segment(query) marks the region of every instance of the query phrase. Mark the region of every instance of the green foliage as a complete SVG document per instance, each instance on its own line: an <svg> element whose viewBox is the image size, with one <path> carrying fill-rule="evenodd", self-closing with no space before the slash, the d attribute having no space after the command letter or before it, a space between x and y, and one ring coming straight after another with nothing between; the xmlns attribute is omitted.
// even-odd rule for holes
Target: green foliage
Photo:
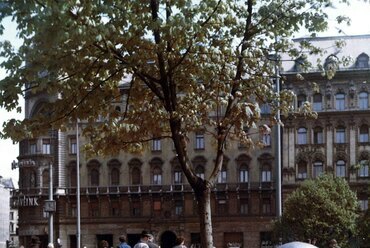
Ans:
<svg viewBox="0 0 370 248"><path fill-rule="evenodd" d="M309 239L317 238L319 247L325 247L330 239L335 238L341 246L346 247L348 239L348 234L356 234L356 223L359 208L356 195L349 187L348 183L343 178L335 178L331 175L323 175L317 179L306 181L289 196L284 203L284 211L280 222L276 224L275 229L277 236L282 235L284 241L293 240L300 240L305 241Z"/></svg>
<svg viewBox="0 0 370 248"><path fill-rule="evenodd" d="M358 226L359 232L359 236L358 234L359 241L362 246L360 247L370 247L370 209L368 208L366 212L360 217Z"/></svg>

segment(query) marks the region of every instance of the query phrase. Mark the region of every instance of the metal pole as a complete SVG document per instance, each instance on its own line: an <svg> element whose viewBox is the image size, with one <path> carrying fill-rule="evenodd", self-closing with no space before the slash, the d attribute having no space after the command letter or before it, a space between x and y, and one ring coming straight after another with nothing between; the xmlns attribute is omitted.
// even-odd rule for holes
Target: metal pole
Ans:
<svg viewBox="0 0 370 248"><path fill-rule="evenodd" d="M282 215L282 203L281 182L281 136L280 115L280 109L279 111L280 104L280 100L276 103L278 108L276 116L277 123L275 126L275 133L276 137L275 142L275 161L276 181L276 214L279 219ZM279 96L280 92L280 84L279 75L278 58L278 54L276 50L275 52L275 75L276 91ZM277 36L274 41L277 42Z"/></svg>
<svg viewBox="0 0 370 248"><path fill-rule="evenodd" d="M49 164L49 201L52 202L53 202L53 164L51 161ZM48 214L49 214L48 225L49 243L52 243L53 245L53 211L49 211Z"/></svg>
<svg viewBox="0 0 370 248"><path fill-rule="evenodd" d="M80 248L81 246L81 236L80 229L81 231L80 222L80 170L79 166L80 160L79 138L79 121L77 118L76 127L76 154L76 171L77 177L76 175L77 183L76 181L77 190L76 198L77 196L77 229L76 234L77 244L77 248Z"/></svg>

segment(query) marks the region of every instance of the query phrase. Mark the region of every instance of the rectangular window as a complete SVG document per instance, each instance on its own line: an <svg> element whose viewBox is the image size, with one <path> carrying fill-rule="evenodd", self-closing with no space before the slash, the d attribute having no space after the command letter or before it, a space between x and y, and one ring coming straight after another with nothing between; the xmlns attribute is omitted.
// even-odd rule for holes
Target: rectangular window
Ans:
<svg viewBox="0 0 370 248"><path fill-rule="evenodd" d="M218 176L218 181L216 182L221 183L226 183L227 181L227 171L223 170L221 171L220 172Z"/></svg>
<svg viewBox="0 0 370 248"><path fill-rule="evenodd" d="M360 209L363 211L367 211L368 209L369 204L367 199L360 199L359 201Z"/></svg>
<svg viewBox="0 0 370 248"><path fill-rule="evenodd" d="M77 142L76 137L71 137L69 140L69 153L72 154L77 154Z"/></svg>
<svg viewBox="0 0 370 248"><path fill-rule="evenodd" d="M204 134L202 133L198 133L200 132L196 133L196 138L195 136L196 140L195 149L205 149L205 147Z"/></svg>
<svg viewBox="0 0 370 248"><path fill-rule="evenodd" d="M262 182L271 182L271 171L262 171Z"/></svg>
<svg viewBox="0 0 370 248"><path fill-rule="evenodd" d="M111 202L111 216L120 216L120 210L119 203L117 202Z"/></svg>
<svg viewBox="0 0 370 248"><path fill-rule="evenodd" d="M240 201L240 214L245 215L246 215L250 212L249 211L248 199L241 198Z"/></svg>
<svg viewBox="0 0 370 248"><path fill-rule="evenodd" d="M314 144L323 144L324 142L324 138L323 131L321 129L318 129L314 130Z"/></svg>
<svg viewBox="0 0 370 248"><path fill-rule="evenodd" d="M161 185L162 183L162 175L160 174L154 174L153 177L153 184L156 185Z"/></svg>
<svg viewBox="0 0 370 248"><path fill-rule="evenodd" d="M92 217L99 217L99 204L96 202L90 202L89 207L89 216Z"/></svg>
<svg viewBox="0 0 370 248"><path fill-rule="evenodd" d="M30 148L30 154L37 154L37 146L36 141L31 141L29 148Z"/></svg>
<svg viewBox="0 0 370 248"><path fill-rule="evenodd" d="M320 176L323 172L323 166L322 162L315 162L314 165L314 170L313 175L315 178Z"/></svg>
<svg viewBox="0 0 370 248"><path fill-rule="evenodd" d="M343 128L337 128L336 133L336 143L345 143L345 129Z"/></svg>
<svg viewBox="0 0 370 248"><path fill-rule="evenodd" d="M175 202L175 215L179 216L183 214L183 201L179 200L178 200L176 201Z"/></svg>
<svg viewBox="0 0 370 248"><path fill-rule="evenodd" d="M152 144L152 151L161 151L161 139L153 139Z"/></svg>
<svg viewBox="0 0 370 248"><path fill-rule="evenodd" d="M240 170L239 175L240 179L239 177L240 183L244 183L248 182L248 170Z"/></svg>
<svg viewBox="0 0 370 248"><path fill-rule="evenodd" d="M182 182L182 172L180 171L175 171L174 174L174 183L177 184L181 184Z"/></svg>
<svg viewBox="0 0 370 248"><path fill-rule="evenodd" d="M339 94L337 94L336 97L336 110L344 110L345 108L345 95L341 93Z"/></svg>
<svg viewBox="0 0 370 248"><path fill-rule="evenodd" d="M361 165L361 166L358 172L359 173L359 177L369 177L369 166L367 165Z"/></svg>
<svg viewBox="0 0 370 248"><path fill-rule="evenodd" d="M51 154L51 148L50 139L43 139L42 142L42 153L45 154Z"/></svg>
<svg viewBox="0 0 370 248"><path fill-rule="evenodd" d="M265 134L263 135L262 136L262 141L265 146L271 146L271 135L269 134Z"/></svg>
<svg viewBox="0 0 370 248"><path fill-rule="evenodd" d="M263 199L262 202L262 213L265 214L271 214L271 200L269 199Z"/></svg>
<svg viewBox="0 0 370 248"><path fill-rule="evenodd" d="M132 212L132 216L137 217L137 216L141 216L141 208L140 201L136 200L135 200L133 201L132 202L131 206Z"/></svg>
<svg viewBox="0 0 370 248"><path fill-rule="evenodd" d="M218 200L217 205L217 211L218 215L223 215L227 214L227 201L224 199L220 199L222 200Z"/></svg>
<svg viewBox="0 0 370 248"><path fill-rule="evenodd" d="M10 220L14 220L14 212L10 212Z"/></svg>

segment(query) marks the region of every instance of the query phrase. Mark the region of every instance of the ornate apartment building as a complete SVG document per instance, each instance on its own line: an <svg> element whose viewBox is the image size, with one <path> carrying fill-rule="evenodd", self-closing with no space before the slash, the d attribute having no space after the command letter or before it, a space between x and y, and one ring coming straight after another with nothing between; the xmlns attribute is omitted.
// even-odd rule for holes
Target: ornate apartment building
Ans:
<svg viewBox="0 0 370 248"><path fill-rule="evenodd" d="M313 178L324 172L333 173L337 176L347 178L356 191L363 209L368 208L369 188L369 135L370 119L369 96L370 70L369 66L370 36L343 37L348 44L339 51L333 48L335 38L318 38L311 41L323 47L328 46L328 55L352 55L356 61L348 67L338 69L336 76L329 81L316 69L304 75L306 81L297 81L295 74L301 69L293 62L284 64L284 86L297 92L296 108L308 101L318 113L318 119L285 118L282 133L282 186L283 198L305 179ZM116 246L120 235L126 235L131 246L135 243L143 229L150 230L162 248L172 247L171 243L178 234L184 236L188 247L199 242L199 225L193 193L178 165L172 143L168 140L154 140L141 155L123 153L113 157L86 158L83 154L79 154L80 192L81 247L98 247L101 240L107 240L112 248ZM82 144L86 141L83 136L76 137L76 128L66 132L51 131L45 136L21 142L18 163L20 176L19 189L13 192L11 203L19 208L19 245L28 246L32 240L39 240L41 247L46 247L49 233L48 225L49 215L53 213L53 236L56 244L66 248L77 248L77 161L78 143ZM269 135L255 137L264 141L266 147L256 150L248 150L239 144L228 144L224 165L212 194L212 215L215 247L226 247L232 243L245 248L262 247L270 243L272 222L276 215L275 211L276 193L274 132ZM209 137L204 133L194 133L191 142L190 156L197 174L202 177L211 173L207 164L213 162L213 152ZM49 96L26 94L26 118L38 111L40 104L47 102ZM49 205L50 169L52 167L53 190L52 194L55 205ZM85 125L82 121L78 126L80 134ZM311 87L313 80L319 87ZM261 111L269 111L263 107Z"/></svg>

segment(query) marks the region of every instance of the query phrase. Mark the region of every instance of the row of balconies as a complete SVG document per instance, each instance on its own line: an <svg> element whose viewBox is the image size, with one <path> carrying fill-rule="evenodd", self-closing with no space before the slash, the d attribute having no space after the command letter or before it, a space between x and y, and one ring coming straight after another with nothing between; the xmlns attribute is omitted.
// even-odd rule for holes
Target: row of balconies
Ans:
<svg viewBox="0 0 370 248"><path fill-rule="evenodd" d="M119 186L98 186L80 187L80 195L96 195L119 194L140 194L163 193L173 193L192 192L192 187L188 184L176 184L172 185L141 185ZM231 191L246 191L253 190L251 191L262 190L274 190L274 182L251 182L249 183L245 183L229 184L223 183L217 184L213 190L214 192ZM23 195L27 196L34 195L48 195L49 188L45 187L38 188L29 188L17 189L12 191L12 197L18 197ZM69 187L67 188L62 188L54 189L54 195L77 195L77 187Z"/></svg>

